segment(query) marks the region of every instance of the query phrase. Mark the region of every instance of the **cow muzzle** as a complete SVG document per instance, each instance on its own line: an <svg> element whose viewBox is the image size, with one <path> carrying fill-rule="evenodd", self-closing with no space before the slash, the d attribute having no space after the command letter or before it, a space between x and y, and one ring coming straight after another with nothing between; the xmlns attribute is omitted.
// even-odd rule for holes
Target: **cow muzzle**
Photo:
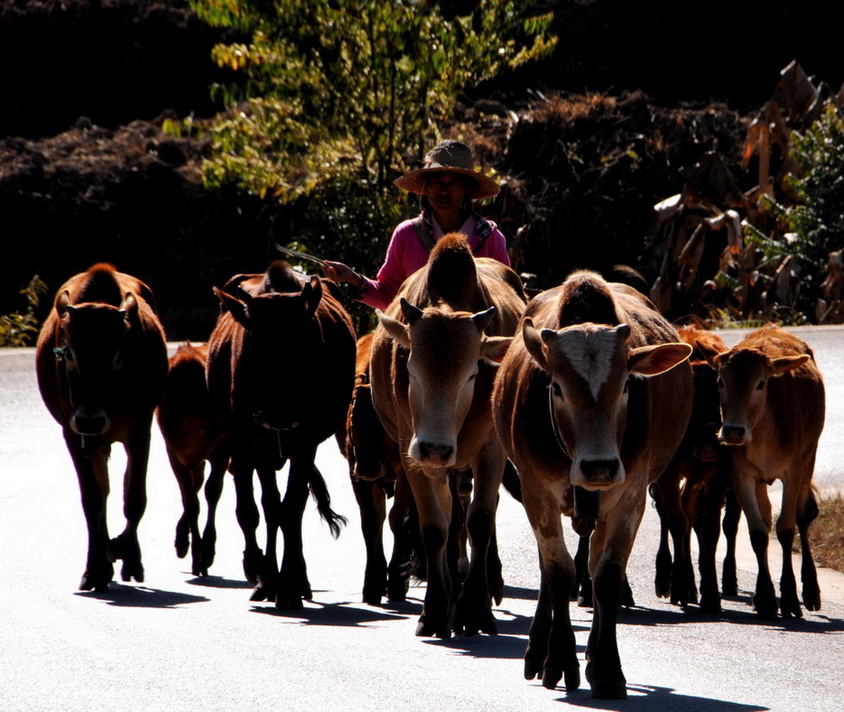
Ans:
<svg viewBox="0 0 844 712"><path fill-rule="evenodd" d="M108 431L111 426L110 419L105 411L99 407L86 407L82 406L75 409L70 419L70 427L76 433L83 436L92 436L101 435Z"/></svg>
<svg viewBox="0 0 844 712"><path fill-rule="evenodd" d="M588 490L605 489L622 483L625 479L625 471L618 457L607 459L583 459L576 463L571 472L571 483L581 486Z"/></svg>
<svg viewBox="0 0 844 712"><path fill-rule="evenodd" d="M435 467L439 468L453 466L456 461L456 448L454 444L448 443L441 443L414 438L411 442L408 454L411 458L424 466Z"/></svg>
<svg viewBox="0 0 844 712"><path fill-rule="evenodd" d="M752 434L750 429L743 425L739 424L730 424L724 423L719 432L719 440L726 445L739 446L749 443L752 439Z"/></svg>

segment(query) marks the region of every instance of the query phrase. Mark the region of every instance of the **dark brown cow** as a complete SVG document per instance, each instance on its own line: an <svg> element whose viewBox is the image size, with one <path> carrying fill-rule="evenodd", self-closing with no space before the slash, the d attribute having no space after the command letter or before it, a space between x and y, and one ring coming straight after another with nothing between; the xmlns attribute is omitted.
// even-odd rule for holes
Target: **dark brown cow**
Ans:
<svg viewBox="0 0 844 712"><path fill-rule="evenodd" d="M621 284L608 283L594 272L575 272L563 284L536 297L528 304L522 326L497 374L493 399L496 429L521 478L523 502L539 547L541 567L540 594L525 656L525 677L540 675L545 686L553 689L564 676L567 690L579 688L580 675L569 611L569 596L575 576L575 565L564 543L561 514L595 521L590 548L589 570L593 582L594 616L586 652L586 673L594 697L625 698L627 693L616 641L616 622L628 558L646 505L648 485L660 475L678 447L688 422L692 393L691 372L686 360L692 348L679 342L677 333L640 292Z"/></svg>
<svg viewBox="0 0 844 712"><path fill-rule="evenodd" d="M772 324L749 334L731 349L707 357L718 373L722 415L720 438L728 447L730 477L735 494L747 519L751 541L758 563L758 574L753 602L759 617L768 619L777 617L777 601L767 559L768 536L771 526L771 510L766 487L779 478L783 487L782 504L776 527L777 536L783 549L782 575L780 582L780 613L785 618L802 616L793 569L791 552L796 526L799 530L803 557L801 574L804 606L811 611L820 609L821 599L807 531L819 511L812 485L816 452L825 417L825 392L823 380L810 347L797 336Z"/></svg>
<svg viewBox="0 0 844 712"><path fill-rule="evenodd" d="M206 576L215 556L216 534L215 517L229 461L228 446L220 420L211 405L205 375L208 350L207 344L183 343L171 358L166 386L157 413L157 419L165 444L169 460L180 489L184 511L176 526L175 548L179 558L184 558L190 549L192 562L192 573L196 576ZM210 465L205 489L205 496L208 508L204 532L200 533L199 521L200 507L198 493L205 480L205 461Z"/></svg>
<svg viewBox="0 0 844 712"><path fill-rule="evenodd" d="M312 599L303 551L301 524L310 488L320 514L336 537L346 520L331 509L326 483L313 462L318 445L342 428L354 384L355 334L348 314L326 284L317 277L304 278L293 271L285 261L275 261L263 275L240 275L229 282L225 290L215 290L224 309L210 338L207 375L210 397L230 439L232 472L236 488L237 518L245 536L244 571L248 579L257 584L252 600L274 600L278 608L301 608L303 599ZM256 470L260 480L267 537L265 553L257 544L256 534L259 518L253 495L252 476ZM290 460L286 494L281 500L275 474ZM276 542L279 526L285 541L280 571L277 563Z"/></svg>
<svg viewBox="0 0 844 712"><path fill-rule="evenodd" d="M450 637L453 626L469 635L481 631L494 634L497 628L492 614L490 590L498 584L488 579L487 556L493 538L498 494L506 459L493 428L489 401L497 363L506 349L526 302L518 275L499 262L486 258L474 258L462 235L452 234L443 236L432 251L427 266L408 278L381 320L374 337L370 370L374 405L388 434L400 447L418 511L426 555L427 585L423 611L415 634L422 636ZM449 473L470 468L475 478L473 496L466 522L472 548L471 563L453 616L453 597L446 555L453 504Z"/></svg>
<svg viewBox="0 0 844 712"><path fill-rule="evenodd" d="M391 601L405 600L409 581L411 553L416 549L414 539L419 538L406 530L412 521L418 527L409 486L401 462L398 444L389 438L374 409L369 380L369 366L373 333L368 333L358 339L356 369L356 380L345 426L337 435L338 446L348 462L353 490L360 510L361 526L366 548L366 565L363 590L363 601L371 605L379 605L385 593ZM387 518L386 501L390 496L395 499L388 518L394 542L391 559L388 565L384 552L383 527Z"/></svg>
<svg viewBox="0 0 844 712"><path fill-rule="evenodd" d="M113 561L123 559L122 579L143 582L144 575L137 529L146 507L146 478L153 413L161 395L167 371L167 357L164 333L154 311L152 291L143 282L106 264L98 264L66 281L58 290L53 307L40 332L36 352L36 367L40 393L53 418L62 426L64 438L77 472L88 531L87 564L79 586L80 590L106 591L114 573ZM107 499L109 491L108 460L113 442L122 442L127 458L123 495L126 524L122 534L109 540L107 521Z"/></svg>
<svg viewBox="0 0 844 712"><path fill-rule="evenodd" d="M660 543L656 560L655 590L659 597L670 597L672 603L683 605L698 602L691 548L691 533L698 509L699 496L706 485L710 484L710 502L700 501L706 511L700 511L702 522L699 528L701 581L700 608L713 611L721 610L715 571L715 549L718 539L718 523L721 507L715 508L712 500L715 483L709 480L716 478L723 482L727 479L720 462L721 450L718 439L720 424L720 403L715 374L701 353L700 348L717 351L726 350L727 346L717 334L692 326L685 326L677 330L680 340L694 348L691 359L694 394L688 427L680 446L663 474L649 487L660 517L661 529ZM668 540L670 534L674 548L673 562Z"/></svg>

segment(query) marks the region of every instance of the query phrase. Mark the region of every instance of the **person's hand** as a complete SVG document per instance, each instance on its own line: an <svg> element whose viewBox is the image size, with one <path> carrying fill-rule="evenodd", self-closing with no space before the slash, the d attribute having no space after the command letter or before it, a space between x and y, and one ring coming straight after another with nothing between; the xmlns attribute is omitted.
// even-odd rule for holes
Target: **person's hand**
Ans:
<svg viewBox="0 0 844 712"><path fill-rule="evenodd" d="M342 282L347 282L356 288L360 288L364 282L360 275L343 263L335 261L331 261L325 260L322 265L322 271L326 278L338 284Z"/></svg>

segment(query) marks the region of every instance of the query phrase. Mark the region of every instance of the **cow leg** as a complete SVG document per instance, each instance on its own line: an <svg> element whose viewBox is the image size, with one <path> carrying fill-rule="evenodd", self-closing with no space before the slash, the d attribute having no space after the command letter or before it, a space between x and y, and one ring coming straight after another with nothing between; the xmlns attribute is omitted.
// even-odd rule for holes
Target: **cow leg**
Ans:
<svg viewBox="0 0 844 712"><path fill-rule="evenodd" d="M389 514L389 523L393 537L393 548L388 570L388 601L404 601L408 590L411 568L415 562L418 567L424 563L423 547L420 538L420 530L417 512L408 481L402 469L397 478L393 504ZM423 579L422 571L416 574Z"/></svg>
<svg viewBox="0 0 844 712"><path fill-rule="evenodd" d="M263 512L266 532L266 545L264 551L264 564L257 583L250 598L251 601L275 601L277 596L279 572L278 566L277 545L278 532L282 516L281 511L281 499L277 483L276 468L274 464L258 464L256 469L261 487L261 508ZM279 468L284 467L284 462Z"/></svg>
<svg viewBox="0 0 844 712"><path fill-rule="evenodd" d="M591 538L592 528L588 528L585 532L579 532L577 551L574 558L576 574L575 582L570 595L570 599L577 601L577 606L585 608L592 607L593 603L593 594L592 583L588 568L589 547Z"/></svg>
<svg viewBox="0 0 844 712"><path fill-rule="evenodd" d="M819 610L821 606L821 596L815 567L811 551L808 530L810 525L818 515L819 510L814 493L810 487L802 506L798 506L797 517L797 524L800 534L802 559L801 574L803 603L807 610L814 611Z"/></svg>
<svg viewBox="0 0 844 712"><path fill-rule="evenodd" d="M626 565L645 509L646 495L644 491L639 494L628 491L603 512L593 535L590 556L590 569L592 574L595 604L592 624L586 651L587 662L586 677L590 683L593 698L626 699L626 679L623 673L617 642L617 616L626 577Z"/></svg>
<svg viewBox="0 0 844 712"><path fill-rule="evenodd" d="M201 541L201 560L200 575L207 575L209 570L215 559L216 547L216 513L219 501L221 497L224 481L229 459L228 452L222 452L218 449L209 457L210 471L205 486L204 492L207 505L207 511L206 522Z"/></svg>
<svg viewBox="0 0 844 712"><path fill-rule="evenodd" d="M427 476L417 467L410 467L407 474L416 503L427 564L427 583L423 609L416 628L416 635L422 637L450 638L452 630L451 582L446 563L446 550L452 505L451 491L447 476L436 479Z"/></svg>
<svg viewBox="0 0 844 712"><path fill-rule="evenodd" d="M146 486L146 477L149 455L151 418L151 414L149 418L137 424L130 433L126 447L127 463L123 485L123 511L126 521L124 531L111 541L109 547L109 556L114 560L121 559L123 563L120 574L124 582L133 579L139 583L144 582L144 570L141 559L141 552L137 533L139 524L147 505Z"/></svg>
<svg viewBox="0 0 844 712"><path fill-rule="evenodd" d="M675 555L673 578L675 583L672 587L672 602L684 605L698 603L698 592L695 579L695 574L691 546L691 540L693 525L706 478L702 473L700 464L693 467L693 475L688 477L682 488L680 502L682 510L681 522L683 527L682 536L676 547L675 551L680 552Z"/></svg>
<svg viewBox="0 0 844 712"><path fill-rule="evenodd" d="M203 477L204 462L202 461L190 467L179 460L177 456L168 450L168 457L179 488L183 507L183 512L176 525L175 546L177 557L181 559L185 558L190 549L192 556L192 572L194 576L200 575L200 554L199 527L198 523L199 509L198 491L201 486Z"/></svg>
<svg viewBox="0 0 844 712"><path fill-rule="evenodd" d="M569 612L569 596L575 580L575 564L565 546L561 520L560 504L563 500L561 492L540 486L525 479L523 483L523 503L538 545L542 579L536 613L530 629L529 642L525 655L525 677L530 680L541 671L543 687L554 689L562 678L568 692L580 687L580 667L577 659L575 639Z"/></svg>
<svg viewBox="0 0 844 712"><path fill-rule="evenodd" d="M254 499L253 486L253 464L242 461L236 456L232 458L231 470L235 487L236 501L236 518L244 536L245 546L243 557L243 570L247 581L256 586L264 569L264 555L257 542L256 534L259 522L259 512Z"/></svg>
<svg viewBox="0 0 844 712"><path fill-rule="evenodd" d="M94 449L83 452L79 435L67 430L63 434L76 470L79 484L82 504L88 532L88 549L85 569L79 585L79 590L87 591L106 592L114 573L113 563L106 554L109 540L107 522L107 501L110 487L107 466L110 449L108 445L99 445Z"/></svg>
<svg viewBox="0 0 844 712"><path fill-rule="evenodd" d="M777 615L776 597L768 563L767 551L770 526L770 504L767 496L766 485L757 483L749 478L739 477L733 476L733 488L742 510L746 516L752 548L756 556L758 569L753 604L759 618L764 619L776 619Z"/></svg>
<svg viewBox="0 0 844 712"><path fill-rule="evenodd" d="M707 480L698 498L695 520L695 529L699 543L700 600L699 604L702 611L717 613L721 611L721 599L718 587L716 560L716 553L720 532L720 516L724 505L726 482L717 474Z"/></svg>
<svg viewBox="0 0 844 712"><path fill-rule="evenodd" d="M792 551L796 527L796 515L799 499L798 484L790 477L783 480L783 491L781 511L777 521L777 537L782 548L782 572L780 582L780 611L783 618L801 618L802 614L797 593L796 582L793 568Z"/></svg>
<svg viewBox="0 0 844 712"><path fill-rule="evenodd" d="M722 527L725 537L726 545L726 554L722 566L722 579L721 588L723 596L736 596L738 592L737 578L736 547L739 523L741 515L741 508L734 491L731 487L727 487Z"/></svg>
<svg viewBox="0 0 844 712"><path fill-rule="evenodd" d="M655 593L659 598L668 598L671 594L672 572L673 565L671 551L669 545L670 522L672 518L672 508L670 503L678 496L679 478L673 470L667 470L656 482L651 485L650 490L660 521L660 532L659 543L655 563L655 577L654 581Z"/></svg>
<svg viewBox="0 0 844 712"><path fill-rule="evenodd" d="M497 442L486 447L473 470L475 477L474 495L470 504L467 517L467 528L471 544L472 555L468 574L457 605L456 627L464 630L468 637L480 631L492 635L497 634L497 625L493 615L487 563L493 540L499 489L503 475L506 457Z"/></svg>
<svg viewBox="0 0 844 712"><path fill-rule="evenodd" d="M386 517L386 497L383 489L378 482L365 480L352 480L352 486L360 512L362 533L364 538L366 553L366 563L363 590L363 602L372 605L379 605L386 589L387 577L387 564L383 546L383 527Z"/></svg>
<svg viewBox="0 0 844 712"><path fill-rule="evenodd" d="M316 447L314 446L290 459L290 468L287 487L281 506L280 522L284 543L284 548L276 597L276 607L280 609L302 609L304 600L310 600L314 597L308 578L303 548L302 523L309 492L308 484L313 475Z"/></svg>

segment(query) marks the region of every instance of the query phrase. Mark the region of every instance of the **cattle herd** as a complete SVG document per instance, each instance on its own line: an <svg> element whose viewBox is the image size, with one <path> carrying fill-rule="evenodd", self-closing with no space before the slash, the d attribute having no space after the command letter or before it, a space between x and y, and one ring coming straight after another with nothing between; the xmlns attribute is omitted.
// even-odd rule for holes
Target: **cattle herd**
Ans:
<svg viewBox="0 0 844 712"><path fill-rule="evenodd" d="M457 234L439 240L426 267L409 277L373 332L357 339L340 291L329 281L294 271L286 261L273 261L264 274L236 275L216 291L221 313L207 344L182 344L168 362L165 338L148 285L103 263L62 284L39 336L35 365L43 401L59 424L77 473L88 532L88 553L79 589L106 591L120 559L122 580L145 580L137 529L146 505L145 481L153 420L156 416L181 493L184 512L176 527L176 549L198 575L207 575L215 550L214 514L227 470L235 483L237 521L244 535L243 573L254 586L251 598L294 609L313 598L302 543L302 520L309 494L335 537L346 520L333 510L326 482L314 462L317 446L334 435L347 460L366 544L363 601L403 600L411 574L427 583L417 636L497 633L492 601L500 603L504 589L496 537L495 512L502 483L522 502L538 545L541 584L524 660L525 677L539 677L547 688L578 689L581 675L568 606L577 595L594 609L584 671L595 698L624 698L627 691L615 634L618 607L630 602L626 565L650 492L662 522L655 578L656 593L676 603L718 612L721 606L714 550L723 524L728 544L720 591L736 593L734 546L738 517L744 512L759 567L753 605L759 618L802 616L790 553L796 530L802 535L802 606L817 611L821 595L806 533L818 510L812 479L816 449L824 420L824 385L809 347L794 335L769 324L729 349L716 335L690 326L674 329L643 294L588 271L575 271L563 284L528 298L516 273L495 260L475 257ZM109 452L118 441L128 456L123 488L125 529L110 539L106 518ZM784 496L775 529L784 554L778 599L766 557L772 514L767 485L780 479ZM562 515L568 516L581 544L574 559L565 547ZM698 593L690 546L692 529L698 538L700 586ZM388 519L394 547L387 561L382 530ZM199 496L205 484L206 528L199 530ZM254 502L253 472L261 482L261 509ZM290 463L283 495L276 474ZM256 534L263 515L267 540L259 544Z"/></svg>

